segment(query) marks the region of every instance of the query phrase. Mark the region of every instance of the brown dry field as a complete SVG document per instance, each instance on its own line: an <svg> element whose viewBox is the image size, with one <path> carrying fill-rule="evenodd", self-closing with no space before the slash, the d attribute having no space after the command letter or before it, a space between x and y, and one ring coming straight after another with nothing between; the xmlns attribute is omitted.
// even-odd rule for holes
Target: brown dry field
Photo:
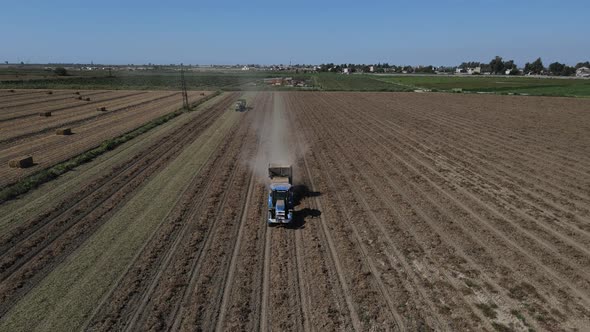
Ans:
<svg viewBox="0 0 590 332"><path fill-rule="evenodd" d="M179 109L182 105L180 92L168 91L121 91L25 90L0 90L0 189L42 169L47 168L99 145L107 139L116 137L132 130L158 117ZM25 169L8 168L8 160L28 155L33 156L35 166ZM190 92L189 102L195 102L211 92ZM73 135L61 136L55 134L56 128L72 128ZM51 112L51 116L47 117L38 116L42 112ZM107 111L103 112L96 111L98 107L106 107Z"/></svg>
<svg viewBox="0 0 590 332"><path fill-rule="evenodd" d="M159 331L163 330L302 331L586 331L590 322L590 99L445 94L381 93L252 92L245 94L252 109L241 114L230 109L239 93L226 93L71 172L14 201L0 205L0 331L92 330ZM295 222L288 227L267 227L265 166L276 160L292 162L297 202ZM116 98L112 92L97 92L101 98ZM120 91L119 99L136 92Z"/></svg>

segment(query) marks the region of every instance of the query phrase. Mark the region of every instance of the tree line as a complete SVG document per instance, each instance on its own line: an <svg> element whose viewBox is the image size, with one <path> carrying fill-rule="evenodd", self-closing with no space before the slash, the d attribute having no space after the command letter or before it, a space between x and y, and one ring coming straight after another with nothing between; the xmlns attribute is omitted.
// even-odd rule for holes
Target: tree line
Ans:
<svg viewBox="0 0 590 332"><path fill-rule="evenodd" d="M436 67L431 65L425 66L391 65L388 63L366 64L358 64L348 63L338 64L330 63L322 64L315 69L320 72L344 72L345 67L351 73L357 72L394 73L416 73L433 74L438 72L447 73L456 72L458 68L461 72L470 69L479 68L479 71L474 71L473 74L488 73L499 75L521 75L519 74L566 76L570 76L575 75L577 68L586 67L590 68L590 61L580 62L573 66L557 62L552 63L545 67L540 57L533 61L525 63L524 67L520 70L513 60L505 60L500 56L496 56L490 62L485 63L474 61L464 62L457 66L442 66Z"/></svg>

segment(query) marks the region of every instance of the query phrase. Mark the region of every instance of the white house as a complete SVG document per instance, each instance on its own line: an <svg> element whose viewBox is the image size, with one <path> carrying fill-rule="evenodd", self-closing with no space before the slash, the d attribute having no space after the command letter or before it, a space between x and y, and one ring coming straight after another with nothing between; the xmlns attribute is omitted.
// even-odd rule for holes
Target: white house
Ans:
<svg viewBox="0 0 590 332"><path fill-rule="evenodd" d="M581 67L576 70L576 77L579 77L586 78L590 77L590 68L586 67Z"/></svg>
<svg viewBox="0 0 590 332"><path fill-rule="evenodd" d="M476 74L480 74L481 72L481 67L476 67L474 68L469 68L467 69L467 73L471 75Z"/></svg>
<svg viewBox="0 0 590 332"><path fill-rule="evenodd" d="M350 69L348 68L343 68L343 74L350 74Z"/></svg>
<svg viewBox="0 0 590 332"><path fill-rule="evenodd" d="M374 66L370 66L369 68L369 72L374 72Z"/></svg>

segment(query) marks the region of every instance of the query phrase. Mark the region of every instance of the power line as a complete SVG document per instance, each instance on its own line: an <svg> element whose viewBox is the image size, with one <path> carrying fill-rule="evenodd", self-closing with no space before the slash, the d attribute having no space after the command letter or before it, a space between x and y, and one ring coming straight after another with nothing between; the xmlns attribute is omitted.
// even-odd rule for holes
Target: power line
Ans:
<svg viewBox="0 0 590 332"><path fill-rule="evenodd" d="M188 95L187 92L185 77L184 72L184 68L182 63L181 66L181 72L180 70L181 78L181 84L183 103L183 108L187 110L189 109Z"/></svg>

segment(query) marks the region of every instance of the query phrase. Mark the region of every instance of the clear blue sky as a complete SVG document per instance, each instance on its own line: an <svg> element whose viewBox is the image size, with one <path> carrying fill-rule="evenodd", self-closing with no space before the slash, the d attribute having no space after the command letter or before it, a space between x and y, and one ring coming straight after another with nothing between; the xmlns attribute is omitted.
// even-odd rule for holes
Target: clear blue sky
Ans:
<svg viewBox="0 0 590 332"><path fill-rule="evenodd" d="M0 61L37 63L62 62L121 64L161 63L220 64L251 63L267 64L274 63L370 63L455 65L467 60L488 61L495 55L514 60L520 65L541 56L546 64L557 61L573 64L590 59L590 1L503 0L395 1L173 1L58 1L0 0L0 28L1 34Z"/></svg>

